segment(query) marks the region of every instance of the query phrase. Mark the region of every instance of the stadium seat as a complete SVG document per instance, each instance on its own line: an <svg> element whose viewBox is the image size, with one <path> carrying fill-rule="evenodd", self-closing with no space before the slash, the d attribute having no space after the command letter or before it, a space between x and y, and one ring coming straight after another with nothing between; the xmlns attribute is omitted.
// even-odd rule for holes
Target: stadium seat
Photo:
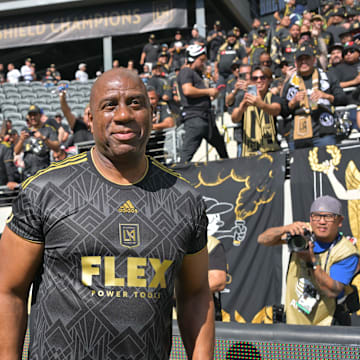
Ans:
<svg viewBox="0 0 360 360"><path fill-rule="evenodd" d="M52 111L52 109L51 105L42 103L37 105L40 107L39 108L47 115L48 112Z"/></svg>
<svg viewBox="0 0 360 360"><path fill-rule="evenodd" d="M14 123L16 123L16 121L20 121L19 122L23 121L22 115L19 113L17 112L7 111L5 112L4 113L4 118L10 120ZM26 123L25 124L26 126Z"/></svg>
<svg viewBox="0 0 360 360"><path fill-rule="evenodd" d="M14 91L6 91L5 94L7 98L20 98L21 96L18 92Z"/></svg>
<svg viewBox="0 0 360 360"><path fill-rule="evenodd" d="M3 113L8 112L17 112L18 110L17 106L13 104L6 104L2 103L1 108L1 110Z"/></svg>
<svg viewBox="0 0 360 360"><path fill-rule="evenodd" d="M22 99L22 102L17 105L18 111L18 112L22 113L23 109L24 110L28 111L30 106L30 102L28 102L27 104L26 99Z"/></svg>
<svg viewBox="0 0 360 360"><path fill-rule="evenodd" d="M19 109L19 111L21 114L22 119L25 121L27 117L28 113L28 109L24 109L20 111Z"/></svg>
<svg viewBox="0 0 360 360"><path fill-rule="evenodd" d="M12 88L10 89L15 89L16 91L17 85L18 84L8 83L3 83L2 86L4 90L8 89Z"/></svg>
<svg viewBox="0 0 360 360"><path fill-rule="evenodd" d="M16 102L15 99L10 99L4 98L6 99L2 99L1 104L1 106L8 104L13 105L15 105Z"/></svg>
<svg viewBox="0 0 360 360"><path fill-rule="evenodd" d="M30 81L30 86L33 87L39 86L43 86L42 82L40 81L32 81L31 83Z"/></svg>

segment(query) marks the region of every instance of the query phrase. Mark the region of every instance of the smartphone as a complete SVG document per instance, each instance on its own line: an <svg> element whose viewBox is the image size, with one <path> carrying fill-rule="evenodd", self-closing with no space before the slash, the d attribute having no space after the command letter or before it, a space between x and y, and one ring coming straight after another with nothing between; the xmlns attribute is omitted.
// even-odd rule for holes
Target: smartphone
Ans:
<svg viewBox="0 0 360 360"><path fill-rule="evenodd" d="M254 96L257 96L257 89L256 85L248 85L247 90L248 93Z"/></svg>

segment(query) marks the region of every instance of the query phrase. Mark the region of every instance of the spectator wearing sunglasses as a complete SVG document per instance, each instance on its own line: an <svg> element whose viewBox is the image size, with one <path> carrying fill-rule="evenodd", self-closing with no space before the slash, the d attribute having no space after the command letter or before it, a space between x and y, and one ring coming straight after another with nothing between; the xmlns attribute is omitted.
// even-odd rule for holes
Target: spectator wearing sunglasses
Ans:
<svg viewBox="0 0 360 360"><path fill-rule="evenodd" d="M342 88L356 87L356 90L351 92L346 92L347 100L349 104L355 104L360 105L360 98L359 94L360 86L360 76L359 72L360 68L360 47L353 42L348 42L343 48L343 61L331 70L334 74L339 82ZM354 109L350 111L350 115L349 117L352 122L354 128L358 128L358 124L360 123L360 110Z"/></svg>
<svg viewBox="0 0 360 360"><path fill-rule="evenodd" d="M331 107L341 105L345 105L347 102L346 96L335 77L319 68L315 66L316 62L316 58L314 55L314 48L307 44L300 47L296 53L296 72L294 72L284 85L282 96L284 103L284 109L283 116L291 121L291 128L289 145L290 149L318 146L332 145L336 144L336 136L335 121Z"/></svg>
<svg viewBox="0 0 360 360"><path fill-rule="evenodd" d="M260 66L255 66L252 71L251 76L251 84L247 89L242 98L237 97L234 110L232 114L232 122L241 124L243 134L241 150L241 156L250 156L273 151L276 151L280 149L277 139L276 120L276 116L280 114L282 108L281 103L281 98L272 94L269 90L269 86L272 81L272 73L269 68Z"/></svg>

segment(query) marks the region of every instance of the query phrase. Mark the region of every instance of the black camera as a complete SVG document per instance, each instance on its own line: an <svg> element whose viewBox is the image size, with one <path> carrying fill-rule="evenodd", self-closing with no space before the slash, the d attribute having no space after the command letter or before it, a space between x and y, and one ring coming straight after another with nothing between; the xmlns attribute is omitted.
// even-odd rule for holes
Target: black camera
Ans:
<svg viewBox="0 0 360 360"><path fill-rule="evenodd" d="M286 239L288 246L290 252L299 252L308 249L310 240L311 241L313 241L312 237L312 233L308 230L304 228L304 235L292 235L289 233L287 233Z"/></svg>

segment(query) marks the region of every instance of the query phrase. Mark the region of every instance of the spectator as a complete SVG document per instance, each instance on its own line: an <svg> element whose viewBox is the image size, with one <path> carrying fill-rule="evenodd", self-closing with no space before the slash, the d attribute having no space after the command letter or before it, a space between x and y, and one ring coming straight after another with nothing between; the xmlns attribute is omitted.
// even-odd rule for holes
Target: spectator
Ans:
<svg viewBox="0 0 360 360"><path fill-rule="evenodd" d="M9 63L8 66L7 78L7 82L11 83L16 84L18 83L21 76L21 74L19 70L15 68L14 64L13 63Z"/></svg>
<svg viewBox="0 0 360 360"><path fill-rule="evenodd" d="M247 53L251 52L250 51L250 48L253 43L253 41L256 37L257 39L257 31L261 24L260 20L258 18L254 18L253 20L252 27L248 35L247 44Z"/></svg>
<svg viewBox="0 0 360 360"><path fill-rule="evenodd" d="M200 36L198 28L196 24L195 24L192 29L191 31L191 35L190 39L188 43L190 45L194 45L205 46L206 39L201 36Z"/></svg>
<svg viewBox="0 0 360 360"><path fill-rule="evenodd" d="M256 38L254 38L251 48L251 49L248 55L250 59L249 61L251 65L258 64L259 62L259 57L262 52L267 49L267 30L262 26L261 25L258 29L258 34Z"/></svg>
<svg viewBox="0 0 360 360"><path fill-rule="evenodd" d="M39 107L35 105L30 105L28 113L28 120L29 126L23 129L21 132L19 140L14 147L14 153L17 155L24 151L24 164L25 162L24 177L26 178L34 174L39 170L46 168L50 163L50 150L55 150L56 152L59 148L59 144L56 132L51 127L41 123L40 119L41 117L41 111Z"/></svg>
<svg viewBox="0 0 360 360"><path fill-rule="evenodd" d="M134 61L130 59L127 64L127 69L128 69L134 72L134 73L138 74L138 70L136 69L134 65Z"/></svg>
<svg viewBox="0 0 360 360"><path fill-rule="evenodd" d="M44 77L43 75L42 81L43 85L47 88L52 87L55 85L56 85L57 81L50 69L51 68L47 68Z"/></svg>
<svg viewBox="0 0 360 360"><path fill-rule="evenodd" d="M276 116L280 114L282 108L281 103L281 98L274 95L269 91L269 86L272 80L272 73L270 69L266 67L255 66L252 70L251 77L251 81L255 86L256 94L249 93L249 89L244 93L242 98L237 97L238 103L235 104L235 108L232 113L232 121L236 123L242 123L242 130L243 134L241 156L249 156L267 152L276 151L280 149L277 139L276 120Z"/></svg>
<svg viewBox="0 0 360 360"><path fill-rule="evenodd" d="M327 30L327 32L331 34L332 36L332 41L335 43L341 42L339 34L340 35L343 31L344 33L344 30L349 28L350 24L346 25L345 22L345 13L343 8L337 8L339 9L335 9L331 12Z"/></svg>
<svg viewBox="0 0 360 360"><path fill-rule="evenodd" d="M340 43L334 43L329 49L330 58L329 59L329 64L328 68L329 72L331 72L335 71L336 66L342 63L343 61L343 54L342 56L343 49L343 45Z"/></svg>
<svg viewBox="0 0 360 360"><path fill-rule="evenodd" d="M152 71L152 75L148 80L147 85L152 87L155 88L157 94L160 100L167 101L171 98L171 90L170 85L167 79L166 78L166 74L162 67L161 63L157 63L153 68Z"/></svg>
<svg viewBox="0 0 360 360"><path fill-rule="evenodd" d="M359 91L360 81L360 76L359 72L360 68L360 47L353 42L351 42L346 44L343 49L343 61L339 63L335 66L330 69L329 73L333 74L339 82L342 88L357 87L356 91L346 92L347 100L349 104L355 104L360 105ZM357 123L357 118L360 118L360 113L357 109L353 109L349 111L349 117L352 122L354 128L358 128ZM332 50L336 52L336 48ZM340 52L339 48L337 51Z"/></svg>
<svg viewBox="0 0 360 360"><path fill-rule="evenodd" d="M159 55L158 59L158 63L161 65L160 70L163 78L168 76L170 71L169 58L167 53L165 52L161 52Z"/></svg>
<svg viewBox="0 0 360 360"><path fill-rule="evenodd" d="M58 162L63 160L66 159L67 155L66 151L62 148L60 148L59 151L54 151L52 152L52 156L55 162Z"/></svg>
<svg viewBox="0 0 360 360"><path fill-rule="evenodd" d="M294 66L295 60L295 54L297 50L300 36L300 26L294 23L289 30L289 36L280 39L275 37L272 42L271 55L272 61L277 64L280 64L281 57L284 57L287 62L290 66Z"/></svg>
<svg viewBox="0 0 360 360"><path fill-rule="evenodd" d="M174 127L175 124L168 106L165 102L159 100L159 98L154 88L148 86L147 91L148 95L152 109L152 126L153 130L161 130L169 128Z"/></svg>
<svg viewBox="0 0 360 360"><path fill-rule="evenodd" d="M213 28L214 29L210 31L207 37L207 43L209 47L209 59L211 63L215 63L216 59L220 46L224 43L226 38L226 34L224 30L222 30L221 22L218 20L214 23Z"/></svg>
<svg viewBox="0 0 360 360"><path fill-rule="evenodd" d="M32 63L31 66L32 75L33 81L37 80L36 68L36 64L34 63Z"/></svg>
<svg viewBox="0 0 360 360"><path fill-rule="evenodd" d="M25 63L21 68L20 72L23 79L26 83L29 83L34 80L33 77L33 71L31 66L32 62L32 60L31 58L27 58L25 61Z"/></svg>
<svg viewBox="0 0 360 360"><path fill-rule="evenodd" d="M239 61L243 63L247 63L247 59L246 52L245 48L240 46L240 44L236 40L236 36L232 30L228 32L226 42L220 46L216 60L215 65L215 79L217 79L219 84L226 84L228 79L231 74L231 64L234 62Z"/></svg>
<svg viewBox="0 0 360 360"><path fill-rule="evenodd" d="M214 115L211 111L211 100L217 97L219 92L216 88L206 88L202 76L207 59L205 47L197 45L192 45L187 48L187 66L180 70L179 74L177 79L181 96L181 104L183 107L182 117L183 116L185 131L185 137L181 154L181 161L190 161L204 138L213 146L215 147L221 158L228 158L224 141L216 126Z"/></svg>
<svg viewBox="0 0 360 360"><path fill-rule="evenodd" d="M6 185L10 190L14 190L18 185L20 181L20 176L14 163L13 148L12 144L8 141L1 141L0 144L0 186Z"/></svg>
<svg viewBox="0 0 360 360"><path fill-rule="evenodd" d="M112 67L115 68L119 68L120 66L119 60L118 59L114 59L113 62Z"/></svg>
<svg viewBox="0 0 360 360"><path fill-rule="evenodd" d="M336 106L346 104L346 97L337 80L330 74L326 74L322 69L315 67L314 49L306 44L297 50L296 55L296 65L297 73L293 73L288 81L284 84L283 93L283 99L285 104L284 118L291 114L291 140L289 144L290 149L306 147L321 146L336 144L335 127L335 121L331 109L332 105Z"/></svg>
<svg viewBox="0 0 360 360"><path fill-rule="evenodd" d="M148 64L144 64L143 68L143 72L139 75L142 80L144 83L146 85L151 76L152 75Z"/></svg>
<svg viewBox="0 0 360 360"><path fill-rule="evenodd" d="M160 48L158 44L156 42L156 38L154 34L149 35L148 43L144 47L141 54L140 62L139 62L142 67L145 63L149 68L151 72L153 65L155 65L157 61L159 52L160 52Z"/></svg>
<svg viewBox="0 0 360 360"><path fill-rule="evenodd" d="M52 63L49 68L51 72L51 75L56 79L56 83L57 82L61 80L61 76L60 72L56 69L56 65Z"/></svg>
<svg viewBox="0 0 360 360"><path fill-rule="evenodd" d="M247 87L250 83L251 77L251 67L250 65L234 63L232 66L233 75L229 79L227 83L226 90L226 104L228 113L231 115L235 107L234 104L239 104L244 95L247 90ZM242 126L234 128L234 138L237 142L238 149L237 152L237 156L241 157L242 146L243 136Z"/></svg>
<svg viewBox="0 0 360 360"><path fill-rule="evenodd" d="M172 59L171 64L171 70L178 68L180 69L184 64L185 62L185 53L187 44L185 40L182 37L181 31L177 30L175 34L173 42L170 44L170 48L169 51L171 55Z"/></svg>
<svg viewBox="0 0 360 360"><path fill-rule="evenodd" d="M81 142L92 141L93 137L90 130L89 117L89 113L90 109L88 104L84 111L82 119L78 118L72 113L70 108L66 100L66 91L59 91L59 97L61 109L64 115L67 120L70 127L73 132L73 135L71 143L67 145L75 144Z"/></svg>
<svg viewBox="0 0 360 360"><path fill-rule="evenodd" d="M75 79L82 82L87 82L88 80L88 75L86 71L86 64L84 63L80 63L78 67L78 69L75 74Z"/></svg>
<svg viewBox="0 0 360 360"><path fill-rule="evenodd" d="M58 136L58 140L60 145L64 145L67 141L71 132L71 129L66 125L62 124L62 114L60 113L56 113L54 117L55 118L50 118L45 121L45 125L46 124L53 127L56 131Z"/></svg>
<svg viewBox="0 0 360 360"><path fill-rule="evenodd" d="M6 80L4 79L6 79L4 70L4 66L1 62L0 65L0 84L3 84Z"/></svg>

